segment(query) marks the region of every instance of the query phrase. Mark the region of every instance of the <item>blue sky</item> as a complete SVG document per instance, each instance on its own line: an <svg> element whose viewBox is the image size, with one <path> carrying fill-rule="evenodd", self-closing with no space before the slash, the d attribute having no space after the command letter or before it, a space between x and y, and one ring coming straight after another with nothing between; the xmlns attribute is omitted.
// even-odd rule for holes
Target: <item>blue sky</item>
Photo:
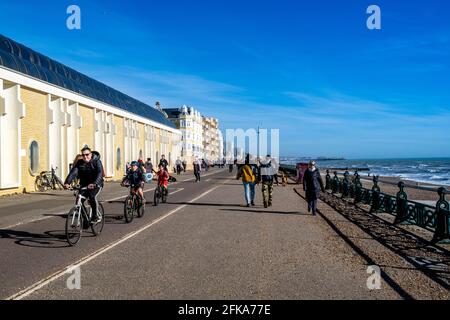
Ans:
<svg viewBox="0 0 450 320"><path fill-rule="evenodd" d="M165 108L186 104L195 106L204 114L219 118L222 128L280 128L280 154L287 156L343 156L349 158L450 157L450 19L450 3L446 0L385 1L379 0L255 1L220 0L210 1L104 1L0 1L0 33L5 35L151 105L158 99ZM366 29L366 8L373 3L381 7L383 29L373 31ZM66 9L72 3L81 7L81 30L67 30L66 25Z"/></svg>

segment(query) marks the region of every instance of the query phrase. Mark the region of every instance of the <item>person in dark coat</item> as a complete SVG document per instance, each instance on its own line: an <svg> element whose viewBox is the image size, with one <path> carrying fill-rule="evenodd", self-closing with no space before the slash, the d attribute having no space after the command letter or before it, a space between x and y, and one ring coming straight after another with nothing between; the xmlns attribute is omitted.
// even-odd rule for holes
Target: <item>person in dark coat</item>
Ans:
<svg viewBox="0 0 450 320"><path fill-rule="evenodd" d="M316 215L317 204L317 200L320 196L320 191L325 192L323 182L318 168L316 168L316 164L314 161L310 161L307 169L304 174L303 181L303 188L305 192L306 199L308 203L308 212L312 212L313 215Z"/></svg>

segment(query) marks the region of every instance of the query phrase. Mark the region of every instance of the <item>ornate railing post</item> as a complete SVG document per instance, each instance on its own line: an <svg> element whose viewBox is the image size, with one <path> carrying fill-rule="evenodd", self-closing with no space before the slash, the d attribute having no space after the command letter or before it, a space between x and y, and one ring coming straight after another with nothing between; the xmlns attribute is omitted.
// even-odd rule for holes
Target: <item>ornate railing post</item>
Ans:
<svg viewBox="0 0 450 320"><path fill-rule="evenodd" d="M332 193L337 193L339 190L339 179L336 171L334 171L333 184L332 189Z"/></svg>
<svg viewBox="0 0 450 320"><path fill-rule="evenodd" d="M349 195L349 187L350 183L349 178L349 172L345 170L344 177L342 185L342 190L341 195L342 193L342 198L348 197Z"/></svg>
<svg viewBox="0 0 450 320"><path fill-rule="evenodd" d="M329 170L327 168L326 173L326 184L325 189L327 190L331 190L332 188L332 181Z"/></svg>
<svg viewBox="0 0 450 320"><path fill-rule="evenodd" d="M373 182L374 184L372 188L372 199L370 212L376 212L380 209L381 205L380 200L380 189L378 185L378 182L379 176L374 176L373 178Z"/></svg>
<svg viewBox="0 0 450 320"><path fill-rule="evenodd" d="M404 182L400 181L398 184L399 189L400 189L396 196L396 200L397 208L396 217L394 223L394 224L403 223L407 220L407 208L408 198L406 193L404 190L405 186Z"/></svg>
<svg viewBox="0 0 450 320"><path fill-rule="evenodd" d="M362 183L361 183L359 174L356 171L354 183L355 189L355 197L354 195L355 200L354 203L356 204L362 201Z"/></svg>
<svg viewBox="0 0 450 320"><path fill-rule="evenodd" d="M447 192L445 188L442 187L438 189L439 201L438 199L436 206L436 226L435 233L433 239L434 242L446 243L450 243L450 206L448 201L447 201L445 196Z"/></svg>

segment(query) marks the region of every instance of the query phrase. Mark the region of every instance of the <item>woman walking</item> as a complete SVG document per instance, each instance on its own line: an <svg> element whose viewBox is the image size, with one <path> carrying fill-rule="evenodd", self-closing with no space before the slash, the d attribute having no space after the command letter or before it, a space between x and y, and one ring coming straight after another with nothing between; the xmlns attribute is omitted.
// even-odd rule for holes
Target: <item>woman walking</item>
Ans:
<svg viewBox="0 0 450 320"><path fill-rule="evenodd" d="M317 200L320 196L320 191L325 192L323 182L318 167L317 169L315 161L310 161L308 165L308 169L305 171L303 179L303 188L305 192L306 199L308 203L308 212L312 211L312 215L316 215L317 205Z"/></svg>

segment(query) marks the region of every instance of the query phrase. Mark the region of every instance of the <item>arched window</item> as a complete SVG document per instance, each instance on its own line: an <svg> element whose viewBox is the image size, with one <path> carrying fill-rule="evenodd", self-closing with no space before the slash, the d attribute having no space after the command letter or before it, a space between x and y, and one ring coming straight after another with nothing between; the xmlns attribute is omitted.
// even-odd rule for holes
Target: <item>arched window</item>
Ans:
<svg viewBox="0 0 450 320"><path fill-rule="evenodd" d="M143 157L143 153L142 148L139 152L139 159L142 159Z"/></svg>
<svg viewBox="0 0 450 320"><path fill-rule="evenodd" d="M37 142L36 141L32 141L30 144L29 149L29 169L31 174L33 175L37 173L39 169L39 146Z"/></svg>
<svg viewBox="0 0 450 320"><path fill-rule="evenodd" d="M117 148L116 155L116 169L119 170L121 169L121 149L119 148Z"/></svg>

